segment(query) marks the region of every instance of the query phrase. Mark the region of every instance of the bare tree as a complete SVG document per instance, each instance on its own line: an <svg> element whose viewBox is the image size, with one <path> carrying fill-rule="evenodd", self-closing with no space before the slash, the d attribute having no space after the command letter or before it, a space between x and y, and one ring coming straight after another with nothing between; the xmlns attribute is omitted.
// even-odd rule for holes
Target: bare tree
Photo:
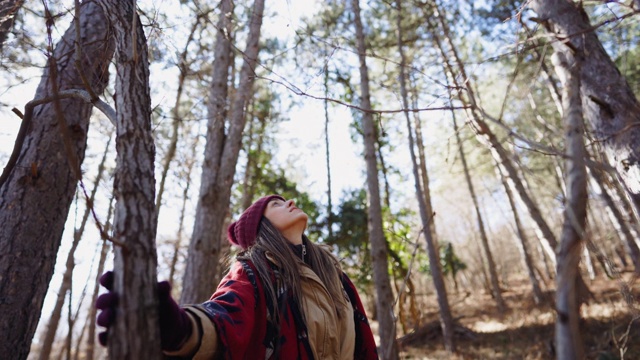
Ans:
<svg viewBox="0 0 640 360"><path fill-rule="evenodd" d="M418 161L420 168L420 173L427 214L432 214L434 213L432 205L429 176L427 168L427 161L424 146L424 141L422 133L422 124L419 112L414 112L414 124L416 139L416 143L418 151ZM411 88L412 105L414 109L418 109L418 92L412 80L411 74L407 74ZM438 241L435 223L435 221L430 221L429 226L431 233L434 234L434 243L438 249Z"/></svg>
<svg viewBox="0 0 640 360"><path fill-rule="evenodd" d="M99 279L102 275L104 271L104 267L109 249L110 249L109 242L103 239L96 274L92 296L91 306L88 317L88 332L85 358L89 360L94 360L95 337L97 308L95 306L100 289ZM107 216L105 223L104 231L108 234L111 228L111 218L113 214L113 206L114 196L111 196L108 207Z"/></svg>
<svg viewBox="0 0 640 360"><path fill-rule="evenodd" d="M565 128L566 151L568 156L566 163L566 179L567 197L565 205L562 239L558 251L557 271L556 310L558 314L556 325L556 343L558 359L581 359L585 356L579 326L579 304L576 285L579 275L579 264L585 233L587 210L587 176L585 162L584 130L581 99L580 94L580 59L576 58L568 46L562 51L555 51L554 56L555 67L563 85L563 109Z"/></svg>
<svg viewBox="0 0 640 360"><path fill-rule="evenodd" d="M536 304L542 304L544 297L539 282L535 274L536 269L532 259L530 247L524 227L520 218L518 207L517 207L513 193L507 182L506 177L498 166L496 170L505 190L506 195L513 214L518 240L516 244L518 247L532 287L532 294Z"/></svg>
<svg viewBox="0 0 640 360"><path fill-rule="evenodd" d="M380 346L380 358L391 360L398 359L398 349L396 339L396 328L393 316L393 296L388 271L388 262L385 237L382 226L382 214L375 145L376 139L370 100L368 68L366 62L366 51L365 38L361 16L359 0L352 0L351 4L355 22L357 49L359 58L360 72L361 98L362 118L362 122L364 141L364 154L366 165L368 196L368 226L370 241L371 260L373 265L373 277L377 294L376 299L377 313L379 324Z"/></svg>
<svg viewBox="0 0 640 360"><path fill-rule="evenodd" d="M37 324L48 285L54 270L54 266L68 212L78 181L78 168L69 168L64 140L80 164L83 160L92 105L83 101L68 99L44 104L25 114L25 122L30 115L31 125L25 129L23 147L19 151L18 161L0 188L0 253L12 255L0 257L0 291L4 299L0 303L0 339L0 354L12 359L26 359ZM107 28L102 11L95 3L88 2L81 5L79 19L66 31L45 68L42 79L36 91L35 99L53 98L56 91L78 88L83 76L87 78L94 94L101 94L108 82L107 68L113 52L113 45L107 38ZM73 47L76 41L82 42L83 56L78 59ZM71 136L63 140L60 130L64 125ZM63 122L56 113L56 103L64 117ZM76 35L75 23L79 20L80 38ZM74 66L77 59L84 74ZM52 64L56 64L56 72L52 73Z"/></svg>
<svg viewBox="0 0 640 360"><path fill-rule="evenodd" d="M332 226L333 222L332 203L332 190L331 177L330 154L329 119L329 113L328 108L329 100L329 93L328 95L329 88L328 84L329 80L328 64L325 64L324 71L324 80L323 84L325 93L324 107L325 123L324 129L325 135L325 156L327 176L327 223L328 237L333 238L333 231Z"/></svg>
<svg viewBox="0 0 640 360"><path fill-rule="evenodd" d="M171 284L174 284L174 280L176 271L176 267L180 253L180 251L182 244L187 203L191 186L191 181L196 158L196 150L199 137L196 137L192 144L191 153L191 157L186 160L186 166L184 175L184 182L185 182L182 195L182 203L178 223L178 227L172 257L169 266L170 270L168 279Z"/></svg>
<svg viewBox="0 0 640 360"><path fill-rule="evenodd" d="M175 102L172 111L172 120L171 135L169 143L163 162L163 167L161 173L156 199L155 210L158 217L162 204L162 198L164 193L166 180L171 163L175 157L179 138L179 131L183 121L182 113L180 112L180 108L186 80L189 73L189 66L187 59L189 46L193 40L195 32L200 24L201 19L207 13L198 13L186 40L182 51L179 56L177 66L179 71L178 80L178 85Z"/></svg>
<svg viewBox="0 0 640 360"><path fill-rule="evenodd" d="M210 91L208 108L209 119L200 191L196 213L196 218L189 248L187 265L184 277L181 303L195 303L207 299L215 290L219 257L224 221L229 209L231 189L242 140L242 135L246 121L245 109L252 91L259 49L259 43L264 7L264 0L255 0L251 17L243 64L241 69L238 90L234 97L228 124L225 128L228 74L230 63L230 45L229 41L232 11L231 0L223 0L221 4L221 12L219 20L214 61L214 73Z"/></svg>
<svg viewBox="0 0 640 360"><path fill-rule="evenodd" d="M429 190L429 183L424 183L424 191L421 185L421 178L414 148L415 144L413 134L413 130L409 113L409 103L405 71L407 64L406 58L403 47L402 20L402 0L396 0L397 14L397 40L398 52L400 57L399 72L399 79L402 101L407 128L410 154L412 163L414 182L422 226L428 253L431 275L436 291L439 306L440 322L442 330L445 347L449 352L455 352L456 346L453 337L453 320L448 300L446 288L443 277L438 249L434 240L436 236L430 224L433 220L433 213L428 213L428 209L432 208L430 202L428 206L426 201L431 199L425 197L424 192ZM426 166L422 168L426 175Z"/></svg>
<svg viewBox="0 0 640 360"><path fill-rule="evenodd" d="M155 211L155 189L154 164L155 148L151 131L151 102L150 98L148 52L146 38L136 8L136 1L100 0L98 2L106 15L116 43L116 65L115 102L117 110L116 119L116 148L117 152L114 188L116 203L114 214L114 238L115 246L113 290L119 295L114 324L111 328L108 341L109 357L113 359L157 359L161 357L156 287L157 281L157 262L155 242L157 219Z"/></svg>

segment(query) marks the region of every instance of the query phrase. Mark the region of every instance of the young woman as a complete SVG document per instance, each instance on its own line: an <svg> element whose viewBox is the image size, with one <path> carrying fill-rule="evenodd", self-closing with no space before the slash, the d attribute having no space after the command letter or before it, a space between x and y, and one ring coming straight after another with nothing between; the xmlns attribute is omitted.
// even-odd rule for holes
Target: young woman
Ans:
<svg viewBox="0 0 640 360"><path fill-rule="evenodd" d="M228 229L228 240L243 249L209 301L196 305L178 306L170 295L170 286L166 281L159 284L161 342L165 355L198 359L378 359L377 351L364 309L354 285L341 270L337 259L324 248L313 243L304 235L308 219L307 215L293 203L276 194L257 199ZM97 306L102 311L98 318L98 325L109 327L113 321L117 295L109 292L98 299ZM107 272L100 281L110 290L113 276ZM106 343L107 331L100 334L100 342Z"/></svg>

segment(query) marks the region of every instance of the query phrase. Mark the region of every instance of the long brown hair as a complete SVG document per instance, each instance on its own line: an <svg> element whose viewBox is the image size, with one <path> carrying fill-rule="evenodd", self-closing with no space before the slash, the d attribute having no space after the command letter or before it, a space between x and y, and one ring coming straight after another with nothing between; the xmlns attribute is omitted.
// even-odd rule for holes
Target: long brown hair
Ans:
<svg viewBox="0 0 640 360"><path fill-rule="evenodd" d="M269 220L263 216L260 222L255 244L238 254L238 260L250 260L254 265L262 282L265 295L272 299L272 309L269 309L273 315L273 319L279 328L280 322L277 300L282 291L289 292L294 299L304 319L300 274L298 267L298 257L293 250L291 244ZM326 286L339 318L344 314L343 308L346 304L344 293L340 279L341 273L339 262L324 246L314 244L303 234L303 243L306 249L306 255L309 259L308 264ZM273 258L278 271L274 274L266 254ZM275 284L272 278L272 274L276 277Z"/></svg>

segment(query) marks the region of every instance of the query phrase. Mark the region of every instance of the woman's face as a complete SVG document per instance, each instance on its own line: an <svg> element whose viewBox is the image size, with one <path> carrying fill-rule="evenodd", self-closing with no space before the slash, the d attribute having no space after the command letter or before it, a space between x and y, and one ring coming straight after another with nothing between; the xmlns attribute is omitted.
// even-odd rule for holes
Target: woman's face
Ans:
<svg viewBox="0 0 640 360"><path fill-rule="evenodd" d="M273 199L268 204L265 210L264 215L285 237L291 241L288 235L293 235L299 232L299 237L307 226L308 216L304 212L296 207L293 200L283 201L279 199Z"/></svg>

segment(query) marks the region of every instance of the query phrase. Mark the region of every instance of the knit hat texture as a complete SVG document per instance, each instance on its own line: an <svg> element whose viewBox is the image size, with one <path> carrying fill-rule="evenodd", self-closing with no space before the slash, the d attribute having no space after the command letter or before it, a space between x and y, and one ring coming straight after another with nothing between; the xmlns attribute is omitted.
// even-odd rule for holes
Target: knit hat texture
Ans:
<svg viewBox="0 0 640 360"><path fill-rule="evenodd" d="M230 224L227 231L227 235L228 239L231 243L244 249L247 249L255 243L258 229L260 221L269 202L274 199L286 200L281 195L268 195L259 199L245 210L237 221Z"/></svg>

